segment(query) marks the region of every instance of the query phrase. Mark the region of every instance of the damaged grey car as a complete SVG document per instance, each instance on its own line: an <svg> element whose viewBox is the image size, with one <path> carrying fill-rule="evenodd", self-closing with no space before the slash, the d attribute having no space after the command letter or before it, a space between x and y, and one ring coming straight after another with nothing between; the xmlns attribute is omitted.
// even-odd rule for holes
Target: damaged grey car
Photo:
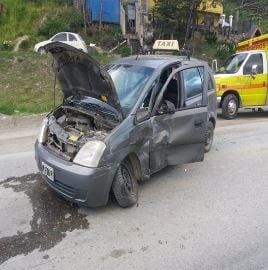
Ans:
<svg viewBox="0 0 268 270"><path fill-rule="evenodd" d="M184 57L159 55L135 56L120 59L102 68L91 56L65 44L57 42L46 45L45 49L52 54L54 61L53 68L64 95L63 103L47 115L43 122L35 148L36 161L42 177L51 188L68 200L79 204L91 207L102 206L106 204L112 191L120 207L128 207L138 202L138 182L148 179L151 175L167 166L194 162L203 161L205 152L209 151L212 145L214 131L216 123L216 96L214 79L209 67L206 63L195 59L188 59Z"/></svg>

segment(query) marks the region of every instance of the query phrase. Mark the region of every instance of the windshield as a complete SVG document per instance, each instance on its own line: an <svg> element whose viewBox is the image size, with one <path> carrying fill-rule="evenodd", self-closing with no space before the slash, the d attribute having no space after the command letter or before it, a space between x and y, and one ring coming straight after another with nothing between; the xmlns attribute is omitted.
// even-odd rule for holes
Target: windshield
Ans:
<svg viewBox="0 0 268 270"><path fill-rule="evenodd" d="M125 65L113 65L115 66L110 66L108 71L112 79L117 92L118 97L125 117L130 111L133 107L140 95L146 82L153 72L153 68L143 67L139 66Z"/></svg>
<svg viewBox="0 0 268 270"><path fill-rule="evenodd" d="M223 66L223 67L220 68L218 73L224 73L233 74L237 72L245 60L248 54L246 53L239 53L241 54L236 54L229 57Z"/></svg>

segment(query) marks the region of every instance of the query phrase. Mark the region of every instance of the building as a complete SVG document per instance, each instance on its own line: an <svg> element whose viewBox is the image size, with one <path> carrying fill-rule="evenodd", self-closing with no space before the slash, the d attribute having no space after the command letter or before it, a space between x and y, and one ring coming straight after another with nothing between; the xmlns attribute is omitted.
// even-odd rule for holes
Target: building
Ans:
<svg viewBox="0 0 268 270"><path fill-rule="evenodd" d="M213 3L213 1L211 0L206 0L202 1L199 8L198 7L196 23L197 25L202 27L202 25L205 29L209 29L213 27L215 28L219 26L219 22L222 14L223 14L223 5L220 3Z"/></svg>
<svg viewBox="0 0 268 270"><path fill-rule="evenodd" d="M134 53L139 53L140 49L145 47L148 42L153 38L153 30L151 25L148 19L148 15L152 6L153 0L122 0L120 10L120 23L123 35L131 46Z"/></svg>
<svg viewBox="0 0 268 270"><path fill-rule="evenodd" d="M110 23L119 24L120 22L120 0L86 0L86 4L88 9L89 17L90 21L95 22Z"/></svg>

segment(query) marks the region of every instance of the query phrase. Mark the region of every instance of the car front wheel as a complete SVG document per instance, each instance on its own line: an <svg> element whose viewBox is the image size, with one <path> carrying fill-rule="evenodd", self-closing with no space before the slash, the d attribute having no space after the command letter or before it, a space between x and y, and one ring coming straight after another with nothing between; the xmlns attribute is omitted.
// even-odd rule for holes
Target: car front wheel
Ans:
<svg viewBox="0 0 268 270"><path fill-rule="evenodd" d="M118 203L121 207L129 207L137 203L138 197L138 187L137 180L135 177L131 163L127 160L124 160L120 165L115 176L112 187L113 192Z"/></svg>
<svg viewBox="0 0 268 270"><path fill-rule="evenodd" d="M237 96L233 94L229 94L225 96L222 103L222 114L224 118L230 120L236 118L236 117L238 113L238 106L239 108L238 100Z"/></svg>

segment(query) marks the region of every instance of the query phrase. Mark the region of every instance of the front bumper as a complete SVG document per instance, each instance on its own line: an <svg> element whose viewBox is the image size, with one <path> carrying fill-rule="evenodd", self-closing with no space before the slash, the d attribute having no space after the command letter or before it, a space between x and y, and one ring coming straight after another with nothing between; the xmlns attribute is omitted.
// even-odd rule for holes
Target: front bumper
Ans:
<svg viewBox="0 0 268 270"><path fill-rule="evenodd" d="M68 200L85 206L92 207L102 206L106 204L108 200L113 179L116 172L117 166L112 167L92 168L83 167L61 159L46 150L46 149L43 145L36 142L35 147L35 156L38 167L42 177L51 188ZM44 162L54 169L54 181L52 181L42 174L42 162Z"/></svg>

